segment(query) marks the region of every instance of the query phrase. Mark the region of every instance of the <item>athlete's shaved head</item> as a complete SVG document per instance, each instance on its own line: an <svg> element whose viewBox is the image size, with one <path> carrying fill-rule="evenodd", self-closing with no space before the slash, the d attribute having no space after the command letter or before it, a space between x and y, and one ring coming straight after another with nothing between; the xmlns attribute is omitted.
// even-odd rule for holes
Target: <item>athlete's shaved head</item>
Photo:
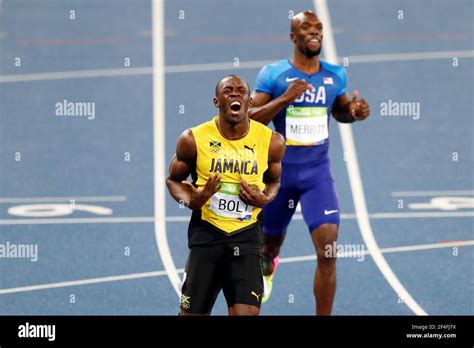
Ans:
<svg viewBox="0 0 474 348"><path fill-rule="evenodd" d="M299 26L303 21L305 17L312 17L317 19L317 15L314 12L307 10L294 15L291 21L291 32L295 32L299 27Z"/></svg>
<svg viewBox="0 0 474 348"><path fill-rule="evenodd" d="M219 81L218 82L216 85L215 90L215 94L216 98L218 96L219 88L222 82L227 79L230 78L237 78L245 82L245 83L247 87L249 97L250 95L250 89L248 84L244 79L237 75L231 74L233 75L230 75L226 76Z"/></svg>
<svg viewBox="0 0 474 348"><path fill-rule="evenodd" d="M296 54L301 54L309 58L311 58L319 55L322 47L323 31L323 25L316 15L316 14L310 11L305 11L297 14L291 19L291 26L290 39L295 45L295 50Z"/></svg>

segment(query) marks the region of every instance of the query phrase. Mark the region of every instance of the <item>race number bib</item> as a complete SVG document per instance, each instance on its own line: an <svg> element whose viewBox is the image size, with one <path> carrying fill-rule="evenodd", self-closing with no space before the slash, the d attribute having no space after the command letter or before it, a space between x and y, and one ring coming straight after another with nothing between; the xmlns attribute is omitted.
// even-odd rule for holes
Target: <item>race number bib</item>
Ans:
<svg viewBox="0 0 474 348"><path fill-rule="evenodd" d="M286 109L286 144L294 146L311 146L316 145L328 138L328 122L327 107L295 107L291 106Z"/></svg>
<svg viewBox="0 0 474 348"><path fill-rule="evenodd" d="M248 205L242 201L239 197L240 188L240 184L229 183L225 183L221 182L222 188L215 194L211 198L210 206L210 210L219 216L227 218L237 218L243 220L250 220L253 210L253 206Z"/></svg>

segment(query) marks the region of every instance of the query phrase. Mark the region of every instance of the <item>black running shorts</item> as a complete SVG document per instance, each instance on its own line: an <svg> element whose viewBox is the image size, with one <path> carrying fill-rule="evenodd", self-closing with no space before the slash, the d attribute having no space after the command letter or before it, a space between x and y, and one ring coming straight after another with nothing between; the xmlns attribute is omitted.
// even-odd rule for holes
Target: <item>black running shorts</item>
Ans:
<svg viewBox="0 0 474 348"><path fill-rule="evenodd" d="M191 246L186 266L180 306L183 311L194 314L206 314L210 313L220 290L222 289L228 306L231 307L235 304L245 304L260 307L263 290L261 244L253 242L232 242L206 246Z"/></svg>

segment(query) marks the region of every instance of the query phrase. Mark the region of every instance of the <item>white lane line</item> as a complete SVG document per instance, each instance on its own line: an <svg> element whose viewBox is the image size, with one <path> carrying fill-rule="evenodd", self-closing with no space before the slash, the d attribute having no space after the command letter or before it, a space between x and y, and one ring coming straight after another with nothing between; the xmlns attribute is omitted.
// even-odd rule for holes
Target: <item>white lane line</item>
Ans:
<svg viewBox="0 0 474 348"><path fill-rule="evenodd" d="M469 58L474 57L474 50L465 50L463 51L446 51L424 52L400 53L384 54L362 55L357 55L348 57L349 64L356 63L388 62L399 61L412 61L421 60L444 59L451 59L455 57L460 58ZM344 57L339 57L339 63L341 63Z"/></svg>
<svg viewBox="0 0 474 348"><path fill-rule="evenodd" d="M102 218L98 217L90 218L52 218L30 219L0 219L0 225L14 225L59 224L83 224L106 223L153 223L157 220L162 221L158 218L156 219L152 216L148 217L112 217ZM380 213L373 213L368 215L370 219L393 219L398 218L402 219L419 218L431 218L474 217L474 212L399 212L384 212ZM189 222L191 216L167 216L164 222ZM348 220L357 219L356 214L341 214L341 219ZM303 220L302 214L295 214L291 220Z"/></svg>
<svg viewBox="0 0 474 348"><path fill-rule="evenodd" d="M147 272L115 276L102 277L96 278L79 280L62 282L36 285L2 289L0 290L0 294L6 294L58 288L94 284L117 281L131 280L144 278L166 276L168 272L164 271ZM447 248L453 247L474 246L474 240L470 240L466 241L460 241L444 243L437 243L416 245L385 248L379 249L383 253L392 253L423 250ZM290 263L317 260L316 255L310 255L281 258L279 262L282 263ZM338 254L338 258L357 258L361 254L370 256L370 254L367 250L359 254L344 253ZM179 273L183 273L185 269L181 268L176 270Z"/></svg>
<svg viewBox="0 0 474 348"><path fill-rule="evenodd" d="M461 196L468 195L466 196L474 195L474 190L453 190L449 191L400 191L392 192L391 196L396 197L416 197L437 196Z"/></svg>
<svg viewBox="0 0 474 348"><path fill-rule="evenodd" d="M229 70L252 69L259 69L265 65L270 64L275 62L275 60L258 60L256 61L241 61L238 66L235 66L233 62L212 63L202 64L196 64L178 65L170 66L166 67L166 73L184 73L193 72L212 71Z"/></svg>
<svg viewBox="0 0 474 348"><path fill-rule="evenodd" d="M54 72L38 73L22 74L0 75L0 83L24 82L29 81L61 80L66 79L88 78L105 77L133 76L138 75L152 75L152 67L138 67L130 68L122 68L100 69L84 70L70 71Z"/></svg>
<svg viewBox="0 0 474 348"><path fill-rule="evenodd" d="M367 214L370 219L400 219L423 218L440 218L463 217L474 217L474 211L458 211L454 212L450 211L442 211L438 212L384 212ZM356 214L341 214L341 219L345 219L349 220L358 218ZM294 220L303 220L303 214L295 214L293 217Z"/></svg>
<svg viewBox="0 0 474 348"><path fill-rule="evenodd" d="M399 296L416 315L428 315L413 298L408 292L396 276L385 259L374 237L369 218L367 209L363 187L351 125L338 123L343 147L344 151L348 154L346 164L359 227L362 237L374 260L377 266L388 282ZM325 57L328 62L334 64L338 63L336 48L329 11L325 0L314 0L317 14L323 23L326 30L325 37Z"/></svg>
<svg viewBox="0 0 474 348"><path fill-rule="evenodd" d="M126 201L128 197L124 196L71 196L69 197L66 196L62 197L0 197L0 203L33 203L40 202L44 203L53 202L70 202L72 199L76 202L105 202Z"/></svg>
<svg viewBox="0 0 474 348"><path fill-rule="evenodd" d="M407 246L384 248L380 249L384 253L391 253L400 252L413 251L424 250L435 249L455 247L460 246L458 247L469 246L474 246L474 240L469 240L465 241L458 241L438 243Z"/></svg>
<svg viewBox="0 0 474 348"><path fill-rule="evenodd" d="M474 217L474 211L467 212L407 212L405 213L401 212L399 213L395 212L381 213L377 213L369 214L370 219L382 219L405 218L437 218L460 217Z"/></svg>
<svg viewBox="0 0 474 348"><path fill-rule="evenodd" d="M462 58L469 58L474 57L474 50L466 50L462 51L446 51L424 52L401 53L383 54L359 55L341 57L337 59L340 64L346 58L350 64L379 62L402 61L410 61L434 59L452 59L453 57ZM272 60L265 60L240 62L238 67L234 66L233 62L199 64L177 65L166 67L166 73L180 73L205 71L228 70L251 69L258 69L266 65L273 63L280 59L274 59Z"/></svg>
<svg viewBox="0 0 474 348"><path fill-rule="evenodd" d="M0 83L8 83L34 81L55 80L82 78L113 77L124 76L147 75L151 75L153 71L152 67L136 67L132 68L119 68L55 72L20 74L0 75ZM351 64L381 62L398 61L411 61L431 59L450 59L454 57L463 58L469 58L474 57L474 50L466 50L462 51L447 51L425 52L400 53L384 54L360 55L341 57L339 61L341 63L343 58L347 58ZM258 69L267 64L273 63L280 58L270 60L242 61L236 67L233 62L227 62L196 64L170 65L165 67L165 73L184 73L210 71L253 69Z"/></svg>
<svg viewBox="0 0 474 348"><path fill-rule="evenodd" d="M157 271L155 272L149 272L130 274L125 275L104 277L88 279L71 281L61 282L48 284L34 285L0 290L0 294L6 294L11 293L31 291L48 289L53 288L61 288L65 287L86 285L93 284L109 282L128 280L144 278L161 276L166 275L166 271Z"/></svg>
<svg viewBox="0 0 474 348"><path fill-rule="evenodd" d="M58 218L24 219L10 219L0 220L0 225L32 225L55 224L85 224L108 223L155 223L155 217L117 217L99 218L95 217L93 218Z"/></svg>
<svg viewBox="0 0 474 348"><path fill-rule="evenodd" d="M383 254L390 253L425 250L446 248L455 247L474 246L474 240L470 240L466 241L458 241L442 243L423 244L408 246L393 247L385 248L381 248L380 250ZM307 261L313 260L317 260L317 256L314 254L312 255L289 257L280 259L279 263L289 263ZM337 256L339 258L356 258L362 255L366 256L370 256L370 250L365 250L362 252L355 253L349 252L338 253Z"/></svg>
<svg viewBox="0 0 474 348"><path fill-rule="evenodd" d="M154 220L155 237L159 253L166 272L172 285L178 296L180 296L180 285L181 281L172 257L167 239L165 217L166 219L165 172L165 110L165 93L164 54L165 50L164 35L164 24L165 20L164 13L164 0L152 0L152 33L153 79L153 116L154 174Z"/></svg>

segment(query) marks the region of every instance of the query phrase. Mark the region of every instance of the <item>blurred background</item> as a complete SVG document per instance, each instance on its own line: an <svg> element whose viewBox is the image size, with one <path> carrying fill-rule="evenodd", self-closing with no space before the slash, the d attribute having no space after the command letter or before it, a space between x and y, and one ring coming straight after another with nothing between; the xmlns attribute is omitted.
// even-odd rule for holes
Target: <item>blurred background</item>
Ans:
<svg viewBox="0 0 474 348"><path fill-rule="evenodd" d="M239 74L253 87L259 69L266 64L290 57L294 48L289 38L289 17L303 10L317 11L311 0L157 0L153 13L151 0L28 0L0 1L0 314L99 314L176 315L179 309L177 290L187 256L187 228L190 212L173 201L162 184L180 132L212 118L217 112L212 103L216 82L228 74ZM389 0L330 0L328 6L339 62L347 68L349 96L356 88L372 107L369 120L351 125L365 196L371 230L380 252L402 286L419 307L428 314L473 314L474 179L473 112L473 2L469 0ZM378 267L366 245L357 218L340 130L334 119L330 124L331 157L342 213L338 243L363 250L356 256L344 251L338 259L338 286L334 306L335 315L408 315L419 314L387 280L387 269ZM298 211L290 225L270 300L262 306L262 315L314 315L312 284L316 259L306 225ZM221 294L212 314L228 313Z"/></svg>

